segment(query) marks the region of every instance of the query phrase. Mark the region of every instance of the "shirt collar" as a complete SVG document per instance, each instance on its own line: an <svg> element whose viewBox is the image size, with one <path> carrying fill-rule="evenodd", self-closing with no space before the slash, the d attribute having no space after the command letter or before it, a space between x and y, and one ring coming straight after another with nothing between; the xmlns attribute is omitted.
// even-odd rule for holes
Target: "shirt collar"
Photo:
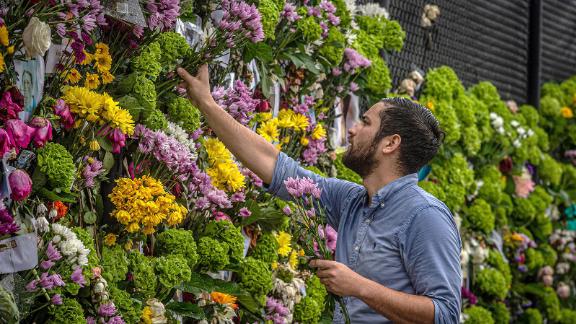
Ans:
<svg viewBox="0 0 576 324"><path fill-rule="evenodd" d="M418 182L418 174L414 173L399 178L389 183L383 187L379 189L376 193L372 198L371 206L369 207L374 207L378 204L383 204L389 199L397 192L410 185L416 185Z"/></svg>

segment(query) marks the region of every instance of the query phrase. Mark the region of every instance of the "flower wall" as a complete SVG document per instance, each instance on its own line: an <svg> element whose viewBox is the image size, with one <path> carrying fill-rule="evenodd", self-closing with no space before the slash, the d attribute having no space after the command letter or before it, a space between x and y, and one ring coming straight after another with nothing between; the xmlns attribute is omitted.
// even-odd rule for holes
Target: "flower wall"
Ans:
<svg viewBox="0 0 576 324"><path fill-rule="evenodd" d="M330 321L335 301L306 264L310 257L331 257L338 233L321 223L313 208L319 192L313 183L291 179L285 183L295 202L286 203L264 192L262 180L240 164L216 137L180 87L175 68L180 65L194 73L203 63L210 66L214 98L225 111L315 173L360 182L358 175L344 167L341 160L346 131L360 110L358 100L371 104L385 96L394 95L385 54L401 50L405 35L401 27L376 5L355 6L352 1L250 1L234 0L197 2L189 0L72 1L42 0L11 2L0 8L0 121L0 152L3 156L0 225L0 315L6 322L135 323L201 322L206 323L261 322L280 323ZM571 323L576 321L574 310L575 208L571 199L576 196L575 145L573 111L576 82L544 85L541 109L504 103L493 86L484 82L466 90L451 69L444 67L414 75L399 89L433 110L447 134L441 154L421 172L422 186L447 203L460 222L464 247L462 255L464 312L462 321L473 322L520 320Z"/></svg>

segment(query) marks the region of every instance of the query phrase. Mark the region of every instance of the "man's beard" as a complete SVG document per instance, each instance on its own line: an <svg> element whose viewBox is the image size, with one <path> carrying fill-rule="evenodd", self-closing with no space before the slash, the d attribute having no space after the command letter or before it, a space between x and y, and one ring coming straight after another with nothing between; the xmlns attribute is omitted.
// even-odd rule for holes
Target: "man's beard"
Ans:
<svg viewBox="0 0 576 324"><path fill-rule="evenodd" d="M377 145L370 145L370 147L364 149L360 148L354 149L351 143L348 149L345 153L342 160L343 164L348 168L355 172L363 178L364 178L371 174L374 170L376 168L377 162L375 158L375 153L377 149Z"/></svg>

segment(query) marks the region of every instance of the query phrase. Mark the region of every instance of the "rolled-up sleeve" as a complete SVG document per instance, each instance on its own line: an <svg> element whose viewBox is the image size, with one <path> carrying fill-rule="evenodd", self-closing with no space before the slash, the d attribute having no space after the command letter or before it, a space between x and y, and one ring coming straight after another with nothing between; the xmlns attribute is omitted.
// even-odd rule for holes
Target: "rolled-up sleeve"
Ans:
<svg viewBox="0 0 576 324"><path fill-rule="evenodd" d="M435 324L444 323L459 323L461 298L460 300L462 278L460 264L461 241L456 225L451 214L439 206L430 206L421 209L413 215L399 236L399 242L403 260L416 294L426 296L432 299L435 311L434 320Z"/></svg>
<svg viewBox="0 0 576 324"><path fill-rule="evenodd" d="M320 203L326 212L329 224L337 230L339 223L342 209L345 203L346 198L352 189L357 189L361 186L356 184L342 180L333 178L325 178L301 167L297 162L285 154L281 152L278 157L275 167L271 183L268 187L268 192L275 195L284 200L290 200L291 198L283 182L289 178L301 178L306 177L310 178L316 183L322 191L320 199Z"/></svg>

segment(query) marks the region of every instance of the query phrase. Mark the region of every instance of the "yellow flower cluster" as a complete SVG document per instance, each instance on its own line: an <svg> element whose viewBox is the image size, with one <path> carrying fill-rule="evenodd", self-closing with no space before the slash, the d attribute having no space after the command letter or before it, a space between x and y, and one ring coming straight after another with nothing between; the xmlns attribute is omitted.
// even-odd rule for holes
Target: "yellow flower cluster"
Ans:
<svg viewBox="0 0 576 324"><path fill-rule="evenodd" d="M310 124L308 117L302 114L294 112L293 110L283 109L279 113L277 118L272 118L271 113L260 113L255 119L260 122L256 132L268 141L272 143L278 143L277 146L280 150L284 144L289 144L292 138L293 137L300 138L300 144L303 146L308 146L310 139L317 140L327 137L326 131L322 124L317 124L316 126L310 134L305 134ZM303 133L297 135L294 133Z"/></svg>
<svg viewBox="0 0 576 324"><path fill-rule="evenodd" d="M289 254L292 250L291 244L291 240L292 238L290 234L282 231L280 231L276 236L277 241L279 245L278 252L279 255L285 257L289 255Z"/></svg>
<svg viewBox="0 0 576 324"><path fill-rule="evenodd" d="M6 53L11 56L14 52L14 46L9 46L9 33L7 28L6 25L2 25L1 27L0 25L0 45L7 48L6 49ZM6 66L5 62L4 53L0 52L0 73L4 73Z"/></svg>
<svg viewBox="0 0 576 324"><path fill-rule="evenodd" d="M132 135L134 131L134 122L129 112L119 107L117 102L106 93L100 94L83 87L74 86L65 88L63 99L70 107L71 112L76 116L86 120L92 123L98 123L101 125L108 124L113 128L119 128L125 135Z"/></svg>
<svg viewBox="0 0 576 324"><path fill-rule="evenodd" d="M112 66L112 58L109 52L109 47L103 43L97 43L95 52L92 54L84 50L85 58L80 64L86 71L84 86L89 89L96 89L102 84L110 84L114 79L114 77L110 70ZM82 74L77 68L72 68L63 73L63 77L66 83L71 84L78 84L82 79Z"/></svg>
<svg viewBox="0 0 576 324"><path fill-rule="evenodd" d="M135 233L141 231L145 234L151 234L155 232L157 226L164 222L170 226L173 226L181 223L188 212L186 208L175 202L175 197L165 191L161 182L149 176L144 176L136 179L122 178L116 180L116 185L109 196L111 201L115 207L112 216L117 219L120 224L124 225L129 233Z"/></svg>
<svg viewBox="0 0 576 324"><path fill-rule="evenodd" d="M237 164L233 161L231 153L226 148L222 142L215 138L209 138L203 143L208 156L208 160L210 165L206 172L211 178L213 184L216 188L230 192L235 192L245 187L245 176L240 171Z"/></svg>

